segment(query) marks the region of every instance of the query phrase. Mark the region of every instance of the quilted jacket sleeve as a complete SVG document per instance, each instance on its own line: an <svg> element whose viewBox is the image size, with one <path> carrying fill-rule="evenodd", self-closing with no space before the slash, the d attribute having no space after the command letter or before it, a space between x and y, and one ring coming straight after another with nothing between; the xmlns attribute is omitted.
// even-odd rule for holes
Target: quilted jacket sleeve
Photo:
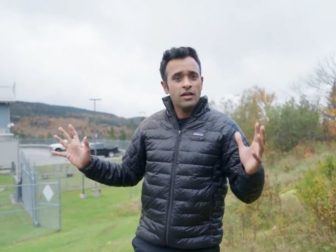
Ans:
<svg viewBox="0 0 336 252"><path fill-rule="evenodd" d="M145 169L146 155L144 142L142 134L140 129L138 128L133 136L132 141L125 154L122 159L122 163L119 164L100 159L94 156L91 157L91 161L88 166L81 170L87 177L96 181L107 185L116 186L129 186L136 185L142 178L144 174Z"/></svg>
<svg viewBox="0 0 336 252"><path fill-rule="evenodd" d="M222 160L223 164L224 172L229 181L230 187L232 192L241 200L246 203L250 203L256 200L261 194L263 189L264 183L264 169L261 164L257 172L251 175L246 174L244 167L240 161L238 147L234 138L234 134L237 130L241 133L244 142L247 146L248 142L238 126L236 127L231 127L226 136L223 145L223 149Z"/></svg>

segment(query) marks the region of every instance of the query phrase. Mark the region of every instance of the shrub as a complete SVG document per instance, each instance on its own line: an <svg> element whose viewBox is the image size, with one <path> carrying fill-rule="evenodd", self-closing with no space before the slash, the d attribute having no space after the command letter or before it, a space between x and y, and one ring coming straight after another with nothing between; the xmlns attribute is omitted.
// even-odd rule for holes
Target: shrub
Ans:
<svg viewBox="0 0 336 252"><path fill-rule="evenodd" d="M306 206L312 210L316 219L317 226L323 225L328 228L328 230L332 232L336 232L336 158L329 156L324 160L319 162L315 168L308 171L297 185L297 190L300 197Z"/></svg>

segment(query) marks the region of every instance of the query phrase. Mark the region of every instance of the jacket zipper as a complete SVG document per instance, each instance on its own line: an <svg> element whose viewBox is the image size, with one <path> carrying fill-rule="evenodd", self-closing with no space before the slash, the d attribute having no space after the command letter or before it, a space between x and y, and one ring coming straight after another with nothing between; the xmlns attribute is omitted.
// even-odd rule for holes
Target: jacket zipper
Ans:
<svg viewBox="0 0 336 252"><path fill-rule="evenodd" d="M166 214L166 231L165 229L166 235L165 234L166 239L166 243L168 246L169 242L169 232L171 217L170 218L171 215L173 204L174 191L176 167L177 166L176 162L177 162L178 151L180 143L181 137L181 130L178 130L178 134L175 146L173 160L172 164L172 168L170 182L170 188L168 206L168 210Z"/></svg>

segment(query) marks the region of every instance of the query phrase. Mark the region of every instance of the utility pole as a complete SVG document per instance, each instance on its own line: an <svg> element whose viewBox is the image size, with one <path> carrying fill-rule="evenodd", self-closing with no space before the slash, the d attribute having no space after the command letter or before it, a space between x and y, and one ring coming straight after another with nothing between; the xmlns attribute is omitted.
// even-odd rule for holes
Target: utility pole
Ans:
<svg viewBox="0 0 336 252"><path fill-rule="evenodd" d="M101 101L101 98L91 98L88 100L93 101L94 120L94 124L96 124L96 103L97 101ZM96 157L97 153L97 133L94 129L93 134L95 135L93 136L94 150L94 154ZM99 197L101 193L101 191L97 182L95 182L93 194L95 195L93 196Z"/></svg>

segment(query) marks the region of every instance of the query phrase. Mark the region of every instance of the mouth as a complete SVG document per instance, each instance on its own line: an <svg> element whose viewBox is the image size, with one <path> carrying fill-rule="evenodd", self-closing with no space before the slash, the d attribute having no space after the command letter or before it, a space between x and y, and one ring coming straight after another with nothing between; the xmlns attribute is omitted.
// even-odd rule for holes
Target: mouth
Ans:
<svg viewBox="0 0 336 252"><path fill-rule="evenodd" d="M179 96L187 98L191 98L193 95L194 97L194 93L190 92L184 92Z"/></svg>

